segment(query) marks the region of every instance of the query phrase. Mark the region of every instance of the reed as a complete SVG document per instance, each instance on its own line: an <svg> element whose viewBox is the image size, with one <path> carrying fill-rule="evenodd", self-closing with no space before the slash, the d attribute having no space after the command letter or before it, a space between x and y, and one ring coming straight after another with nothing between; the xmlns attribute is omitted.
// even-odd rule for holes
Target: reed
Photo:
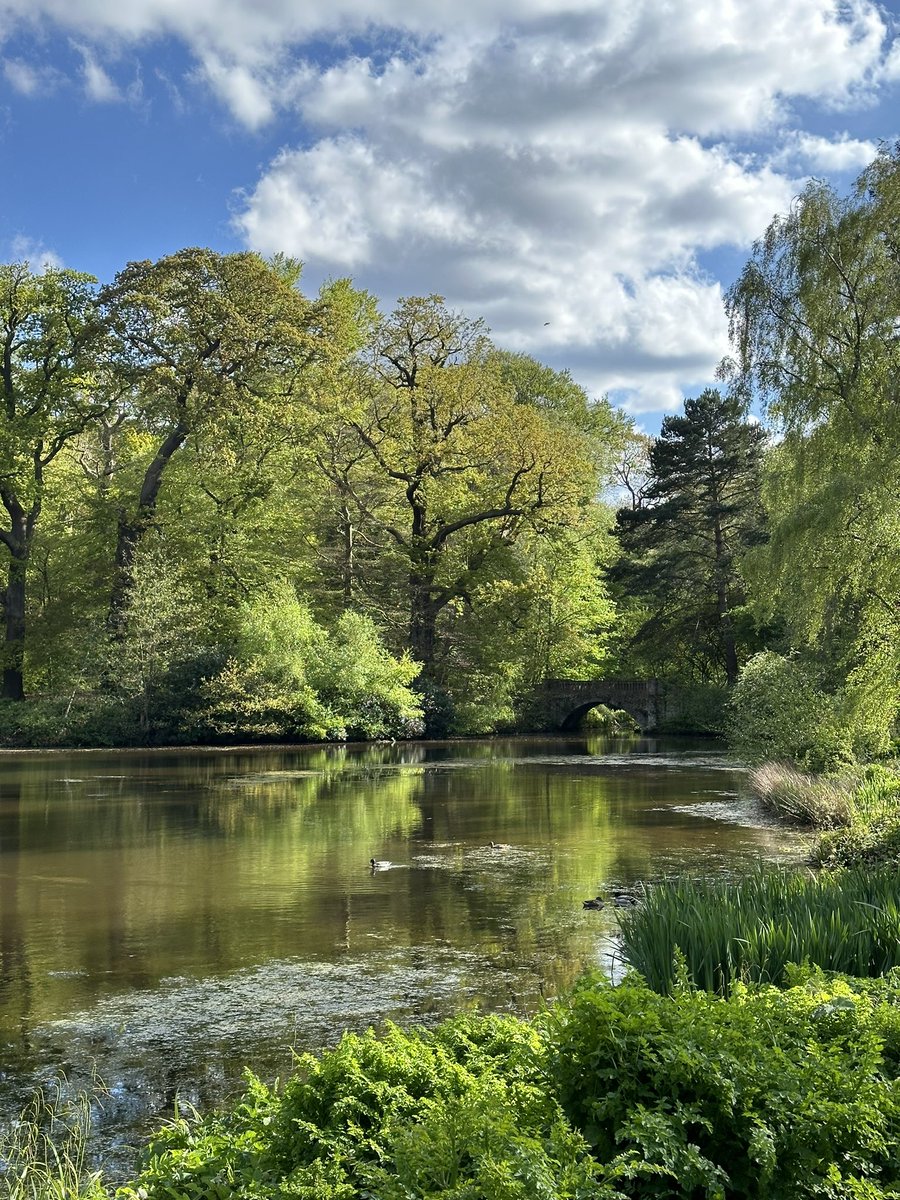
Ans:
<svg viewBox="0 0 900 1200"><path fill-rule="evenodd" d="M765 806L783 818L822 829L838 828L849 825L854 816L854 780L809 775L799 771L787 764L776 762L765 762L752 769L749 776L749 787Z"/></svg>
<svg viewBox="0 0 900 1200"><path fill-rule="evenodd" d="M102 1184L101 1173L90 1168L87 1150L91 1124L91 1098L83 1092L73 1099L64 1094L65 1081L59 1080L49 1093L42 1088L36 1089L28 1103L16 1119L0 1132L0 1194L7 1200L106 1200L107 1193Z"/></svg>
<svg viewBox="0 0 900 1200"><path fill-rule="evenodd" d="M900 869L895 864L872 870L851 870L819 876L782 869L765 869L739 880L717 881L679 880L651 889L640 907L620 915L622 956L657 992L671 992L679 970L686 971L688 983L703 990L728 996L734 981L785 984L787 965L807 963L829 970L864 977L878 976L900 963Z"/></svg>

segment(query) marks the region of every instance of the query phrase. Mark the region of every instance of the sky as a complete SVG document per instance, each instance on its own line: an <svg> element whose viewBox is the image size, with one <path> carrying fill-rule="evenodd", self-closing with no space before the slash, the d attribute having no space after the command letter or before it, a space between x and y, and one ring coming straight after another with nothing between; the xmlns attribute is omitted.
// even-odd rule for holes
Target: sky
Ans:
<svg viewBox="0 0 900 1200"><path fill-rule="evenodd" d="M843 193L883 144L900 137L900 11L866 0L327 0L0 0L0 132L4 185L0 202L0 256L87 271L106 282L130 260L157 258L189 245L286 253L304 260L304 290L313 294L325 279L347 276L376 295L387 312L400 296L438 294L471 317L484 317L497 343L569 371L593 396L608 395L650 432L688 396L713 383L716 365L729 348L722 298L774 214L785 211L810 177L826 179Z"/></svg>

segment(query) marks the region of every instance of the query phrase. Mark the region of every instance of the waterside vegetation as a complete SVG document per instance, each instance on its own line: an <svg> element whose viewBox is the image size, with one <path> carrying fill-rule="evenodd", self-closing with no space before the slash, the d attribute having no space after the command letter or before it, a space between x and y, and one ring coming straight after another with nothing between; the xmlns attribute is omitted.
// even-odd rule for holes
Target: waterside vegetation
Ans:
<svg viewBox="0 0 900 1200"><path fill-rule="evenodd" d="M121 1200L217 1200L236 1195L259 1199L352 1200L376 1196L392 1200L648 1200L652 1197L756 1198L839 1197L879 1200L900 1194L897 1147L900 1136L900 980L896 972L872 981L825 975L813 969L796 969L783 987L735 985L727 999L692 988L683 978L664 996L634 978L615 988L598 976L586 976L567 1000L529 1023L510 1016L459 1016L428 1032L389 1028L381 1034L346 1035L334 1051L302 1058L285 1086L270 1088L251 1076L244 1097L227 1110L204 1117L183 1111L155 1135L138 1178L116 1191ZM39 1199L99 1200L107 1194L86 1174L82 1188L16 1193Z"/></svg>
<svg viewBox="0 0 900 1200"><path fill-rule="evenodd" d="M787 759L816 772L890 752L900 703L900 515L897 504L900 446L895 407L900 149L885 146L845 198L817 180L764 233L726 299L733 353L720 364L721 387L688 398L651 439L605 399L591 397L567 374L494 344L481 320L450 310L440 296L407 297L387 314L349 280L333 281L308 298L296 261L194 249L126 266L105 286L78 272L15 263L0 267L0 335L7 365L0 386L1 743L87 745L492 733L524 728L533 687L549 679L661 679L681 694L681 726L729 733L742 757Z"/></svg>
<svg viewBox="0 0 900 1200"><path fill-rule="evenodd" d="M605 401L591 401L569 376L494 347L481 323L448 311L438 296L403 300L387 318L346 280L304 299L296 263L196 250L126 267L106 289L68 271L0 270L0 330L8 350L0 451L5 635L0 740L10 744L379 737L516 728L529 687L553 677L665 677L697 696L728 696L710 720L754 768L753 787L777 813L815 828L817 874L770 870L739 881L680 881L654 887L621 917L623 955L635 972L616 988L591 975L534 1021L464 1015L427 1032L347 1035L333 1052L303 1057L282 1089L251 1079L239 1104L202 1118L183 1113L157 1134L123 1200L303 1199L592 1200L651 1197L870 1200L900 1196L900 775L892 765L900 706L900 439L897 420L900 149L885 148L845 199L817 181L767 230L727 299L734 354L721 368L724 391L706 390L648 441ZM3 1153L15 1196L96 1198L105 1190L74 1151L57 1160L42 1152L39 1119L21 1122Z"/></svg>

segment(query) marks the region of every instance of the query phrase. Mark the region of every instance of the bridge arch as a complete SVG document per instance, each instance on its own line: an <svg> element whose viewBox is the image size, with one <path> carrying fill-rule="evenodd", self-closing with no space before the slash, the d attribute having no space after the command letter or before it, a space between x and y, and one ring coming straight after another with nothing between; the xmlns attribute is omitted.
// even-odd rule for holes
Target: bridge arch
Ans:
<svg viewBox="0 0 900 1200"><path fill-rule="evenodd" d="M662 718L662 703L660 683L656 680L548 680L535 689L532 699L531 710L535 727L549 731L573 731L587 712L599 705L627 712L644 732L655 729Z"/></svg>
<svg viewBox="0 0 900 1200"><path fill-rule="evenodd" d="M598 706L602 706L613 712L626 712L643 731L649 727L649 715L642 710L634 711L621 705L617 705L606 699L601 699L594 701L590 701L580 704L561 720L559 727L562 732L571 732L579 730L584 719L588 713Z"/></svg>

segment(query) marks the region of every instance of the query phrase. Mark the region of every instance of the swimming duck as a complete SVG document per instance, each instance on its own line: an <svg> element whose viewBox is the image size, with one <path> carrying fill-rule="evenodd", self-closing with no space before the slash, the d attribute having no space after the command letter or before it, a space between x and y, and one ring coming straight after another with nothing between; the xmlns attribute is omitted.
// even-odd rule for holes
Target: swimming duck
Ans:
<svg viewBox="0 0 900 1200"><path fill-rule="evenodd" d="M374 871L385 870L390 869L393 864L388 860L376 860L372 857L369 861L370 868Z"/></svg>
<svg viewBox="0 0 900 1200"><path fill-rule="evenodd" d="M604 908L604 902L599 896L593 899L588 899L583 902L583 908L586 909L600 910Z"/></svg>
<svg viewBox="0 0 900 1200"><path fill-rule="evenodd" d="M489 845L491 849L495 850L506 851L511 849L511 845L504 843L496 843L492 840Z"/></svg>

